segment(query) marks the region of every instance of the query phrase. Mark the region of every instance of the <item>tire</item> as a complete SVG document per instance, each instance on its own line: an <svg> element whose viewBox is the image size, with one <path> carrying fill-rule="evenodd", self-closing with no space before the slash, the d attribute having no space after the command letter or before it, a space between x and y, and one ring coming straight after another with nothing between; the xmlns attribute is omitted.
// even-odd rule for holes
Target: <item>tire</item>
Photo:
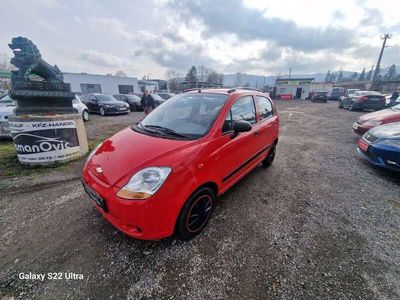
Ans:
<svg viewBox="0 0 400 300"><path fill-rule="evenodd" d="M273 145L267 156L262 162L262 166L266 168L271 166L274 160L276 152L276 145Z"/></svg>
<svg viewBox="0 0 400 300"><path fill-rule="evenodd" d="M82 112L82 118L84 122L90 121L89 120L89 114L88 110L84 109Z"/></svg>
<svg viewBox="0 0 400 300"><path fill-rule="evenodd" d="M106 114L106 113L103 107L101 106L100 105L99 112L101 116L105 116Z"/></svg>
<svg viewBox="0 0 400 300"><path fill-rule="evenodd" d="M196 191L188 200L183 207L178 218L176 226L176 231L177 237L181 240L189 240L196 236L204 229L208 222L211 216L216 196L213 190L207 187L203 187Z"/></svg>
<svg viewBox="0 0 400 300"><path fill-rule="evenodd" d="M339 106L339 108L343 108L342 102L339 100L338 108Z"/></svg>
<svg viewBox="0 0 400 300"><path fill-rule="evenodd" d="M353 103L352 101L349 105L349 109L348 107L349 111L355 111L355 109L353 105Z"/></svg>

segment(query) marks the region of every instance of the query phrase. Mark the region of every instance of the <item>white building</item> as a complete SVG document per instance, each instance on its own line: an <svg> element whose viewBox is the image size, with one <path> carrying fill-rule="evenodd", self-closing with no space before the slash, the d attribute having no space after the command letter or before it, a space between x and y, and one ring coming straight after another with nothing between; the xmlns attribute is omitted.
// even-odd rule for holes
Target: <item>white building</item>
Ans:
<svg viewBox="0 0 400 300"><path fill-rule="evenodd" d="M71 91L79 94L92 93L124 94L135 93L140 91L137 78L131 77L127 77L108 75L101 75L82 73L63 73L64 77L64 82L70 83L71 87Z"/></svg>
<svg viewBox="0 0 400 300"><path fill-rule="evenodd" d="M275 84L276 90L276 97L279 98L303 99L307 98L311 90L311 86L314 78L287 78L285 79L277 79Z"/></svg>

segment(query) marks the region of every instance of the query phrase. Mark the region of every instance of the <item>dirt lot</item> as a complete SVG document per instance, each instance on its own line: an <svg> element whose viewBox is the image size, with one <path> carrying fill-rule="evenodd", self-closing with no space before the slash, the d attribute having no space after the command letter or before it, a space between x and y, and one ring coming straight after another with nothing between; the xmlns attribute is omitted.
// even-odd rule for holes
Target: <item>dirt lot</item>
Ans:
<svg viewBox="0 0 400 300"><path fill-rule="evenodd" d="M22 184L30 186L24 189L16 179L2 178L4 185L0 202L0 295L7 297L44 299L167 298L224 298L235 299L250 298L309 299L313 298L368 299L400 299L400 176L373 167L359 158L355 150L357 137L351 132L351 124L361 113L337 109L337 103L283 102L277 101L281 117L281 137L275 162L270 169L257 168L229 191L221 197L210 223L205 232L190 242L182 242L171 239L155 242L136 241L120 233L99 215L82 189L79 180L81 161L62 171L52 170L43 178L27 177ZM135 113L128 116L106 118L101 128L95 126L96 120L88 124L88 133L92 141L119 130L141 114ZM39 281L18 279L21 272L26 273L71 272L83 274L83 280L49 280ZM43 184L47 180L55 183Z"/></svg>

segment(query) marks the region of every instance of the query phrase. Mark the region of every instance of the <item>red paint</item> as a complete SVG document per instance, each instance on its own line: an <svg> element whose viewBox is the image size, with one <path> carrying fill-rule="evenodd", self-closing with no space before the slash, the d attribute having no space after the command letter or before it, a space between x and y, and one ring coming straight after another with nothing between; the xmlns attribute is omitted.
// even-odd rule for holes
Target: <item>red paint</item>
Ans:
<svg viewBox="0 0 400 300"><path fill-rule="evenodd" d="M271 147L266 147L278 141L279 129L279 117L277 113L266 119L260 121L259 110L257 106L257 123L252 126L252 131L241 133L236 138L231 138L231 134L222 134L222 127L226 116L232 105L238 98L249 95L258 95L266 97L265 94L253 91L237 91L230 94L208 133L200 139L191 141L166 139L145 135L126 128L104 142L85 166L83 172L83 180L98 194L106 201L107 212L96 206L105 218L116 227L128 235L140 239L158 239L170 236L174 233L175 224L182 207L196 189L207 183L214 183L217 187L219 196L265 159ZM171 172L159 190L152 196L145 200L128 200L120 198L115 194L126 184L133 175L144 168L166 166L171 168ZM202 91L206 93L228 93L225 89ZM225 177L241 166L243 167L227 179ZM98 167L102 169L102 173L95 172ZM277 108L273 107L275 113Z"/></svg>

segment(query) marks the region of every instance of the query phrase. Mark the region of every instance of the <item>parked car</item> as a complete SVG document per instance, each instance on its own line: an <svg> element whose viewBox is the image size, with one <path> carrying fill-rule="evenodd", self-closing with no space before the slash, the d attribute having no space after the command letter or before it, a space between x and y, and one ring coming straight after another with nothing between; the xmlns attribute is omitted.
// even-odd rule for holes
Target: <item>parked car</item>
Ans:
<svg viewBox="0 0 400 300"><path fill-rule="evenodd" d="M117 100L125 102L129 104L131 112L132 111L142 111L143 109L140 102L141 98L138 96L134 94L116 94L114 95L113 95Z"/></svg>
<svg viewBox="0 0 400 300"><path fill-rule="evenodd" d="M337 100L345 94L345 89L342 87L334 87L328 94L328 100Z"/></svg>
<svg viewBox="0 0 400 300"><path fill-rule="evenodd" d="M8 94L1 96L0 99L0 107L8 106L13 105L11 106L15 106L14 100L10 98Z"/></svg>
<svg viewBox="0 0 400 300"><path fill-rule="evenodd" d="M343 108L343 104L341 103L348 103L353 96L355 92L360 91L359 89L347 89L344 95L339 98L338 100L338 104L339 108Z"/></svg>
<svg viewBox="0 0 400 300"><path fill-rule="evenodd" d="M384 108L386 104L386 99L381 93L373 91L355 91L354 93L345 98L339 99L339 108L347 108L351 111L356 110L370 109L379 110Z"/></svg>
<svg viewBox="0 0 400 300"><path fill-rule="evenodd" d="M352 127L354 131L358 134L362 135L370 129L377 126L390 123L400 122L400 104L396 105L396 106L379 111L366 114L361 116L358 120L353 123Z"/></svg>
<svg viewBox="0 0 400 300"><path fill-rule="evenodd" d="M8 122L8 118L15 115L14 110L16 106L16 102L7 95L0 99L0 138L11 138L11 133ZM79 114L81 114L83 121L85 122L89 120L89 116L88 109L85 104L81 102L80 98L76 95L72 101L73 107L77 109Z"/></svg>
<svg viewBox="0 0 400 300"><path fill-rule="evenodd" d="M81 96L82 101L86 104L90 112L95 113L99 113L103 116L113 114L124 114L129 113L129 105L123 101L119 101L111 95L107 94L95 93L90 94L86 94Z"/></svg>
<svg viewBox="0 0 400 300"><path fill-rule="evenodd" d="M154 101L156 107L165 102L166 100L159 96L160 95L155 94L151 94L152 97Z"/></svg>
<svg viewBox="0 0 400 300"><path fill-rule="evenodd" d="M117 228L130 236L140 239L158 239L170 236L175 232L182 239L189 239L201 232L208 222L217 197L225 192L260 163L267 168L274 161L279 130L279 117L272 101L264 93L234 89L205 89L200 92L196 91L179 94L164 103L161 108L156 108L139 123L123 130L106 140L91 152L83 169L82 182L85 189L102 215Z"/></svg>
<svg viewBox="0 0 400 300"><path fill-rule="evenodd" d="M400 171L400 122L377 126L366 133L363 136L358 142L358 153L364 158L373 164L377 166L396 171Z"/></svg>
<svg viewBox="0 0 400 300"><path fill-rule="evenodd" d="M166 100L176 95L173 93L163 92L161 93L157 93L157 95Z"/></svg>
<svg viewBox="0 0 400 300"><path fill-rule="evenodd" d="M328 99L327 92L325 91L318 91L312 94L311 101L314 102L323 102L327 103Z"/></svg>
<svg viewBox="0 0 400 300"><path fill-rule="evenodd" d="M10 128L8 123L8 119L9 117L14 115L15 102L7 95L6 95L1 98L0 99L0 138L9 138L11 137L11 133Z"/></svg>
<svg viewBox="0 0 400 300"><path fill-rule="evenodd" d="M78 95L75 95L75 97L72 102L74 108L76 108L81 115L84 122L90 121L89 120L89 111L87 106L83 103Z"/></svg>

